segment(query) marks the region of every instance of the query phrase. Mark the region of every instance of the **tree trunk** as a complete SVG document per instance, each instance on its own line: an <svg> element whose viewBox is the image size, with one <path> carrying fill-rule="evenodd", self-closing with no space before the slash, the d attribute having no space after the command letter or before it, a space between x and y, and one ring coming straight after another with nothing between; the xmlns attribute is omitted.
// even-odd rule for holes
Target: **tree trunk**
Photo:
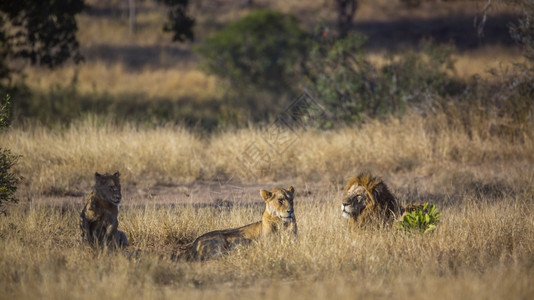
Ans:
<svg viewBox="0 0 534 300"><path fill-rule="evenodd" d="M346 37L348 33L352 27L352 22L358 6L357 0L336 0L337 7L338 13L338 27L339 37L342 38Z"/></svg>
<svg viewBox="0 0 534 300"><path fill-rule="evenodd" d="M129 12L129 31L131 35L135 34L136 26L136 9L135 0L128 0Z"/></svg>

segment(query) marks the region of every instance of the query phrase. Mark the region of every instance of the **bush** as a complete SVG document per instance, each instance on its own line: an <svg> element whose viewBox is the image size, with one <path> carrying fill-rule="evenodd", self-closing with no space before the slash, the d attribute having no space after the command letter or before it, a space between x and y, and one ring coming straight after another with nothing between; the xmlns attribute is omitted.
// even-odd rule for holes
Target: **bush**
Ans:
<svg viewBox="0 0 534 300"><path fill-rule="evenodd" d="M298 81L299 67L304 60L307 47L307 34L299 27L299 23L294 16L267 10L259 10L251 13L240 20L230 23L226 28L207 38L195 49L204 59L203 67L207 72L228 81L232 89L246 93L250 91L249 87L281 94L294 89Z"/></svg>
<svg viewBox="0 0 534 300"><path fill-rule="evenodd" d="M441 97L463 93L465 87L452 80L447 72L453 69L453 62L451 58L454 48L448 45L437 45L430 41L423 41L420 52L408 51L402 54L396 59L391 58L380 70L376 70L365 58L363 48L366 38L359 35L353 35L343 39L333 39L320 35L313 43L306 75L310 91L326 108L328 117L326 123L322 125L327 127L336 122L350 123L368 118L382 117L392 113L401 114L408 107L436 100Z"/></svg>
<svg viewBox="0 0 534 300"><path fill-rule="evenodd" d="M389 63L384 66L380 72L381 76L379 86L381 89L380 94L392 99L392 110L403 108L408 104L416 105L441 98L461 94L465 89L465 85L459 83L452 79L447 72L454 72L454 62L451 57L455 50L454 46L446 44L438 45L430 40L423 40L419 46L419 52L409 51L402 53L398 59L390 59Z"/></svg>
<svg viewBox="0 0 534 300"><path fill-rule="evenodd" d="M330 38L321 36L315 40L311 49L307 77L311 92L325 108L329 117L325 124L319 124L326 127L330 126L332 121L352 121L360 119L367 114L374 115L378 114L378 110L384 106L379 102L380 98L373 97L376 81L376 73L374 69L364 58L362 47L365 41L364 36L354 35L341 39Z"/></svg>
<svg viewBox="0 0 534 300"><path fill-rule="evenodd" d="M534 62L534 3L531 1L517 1L522 9L522 17L518 19L518 22L510 25L510 31L512 38L520 44L523 48L523 54L531 63Z"/></svg>
<svg viewBox="0 0 534 300"><path fill-rule="evenodd" d="M435 230L442 213L437 211L434 205L429 206L427 202L423 205L423 209L418 208L411 212L407 212L401 221L398 222L398 227L405 230L409 232L417 231L425 234L434 230Z"/></svg>
<svg viewBox="0 0 534 300"><path fill-rule="evenodd" d="M9 172L10 170L17 161L20 156L12 155L10 151L6 149L0 148L0 212L6 214L7 203L15 203L19 200L13 196L17 189L17 184L20 182L21 178ZM10 99L9 95L7 95L0 103L0 129L6 128L9 123L9 113Z"/></svg>
<svg viewBox="0 0 534 300"><path fill-rule="evenodd" d="M13 155L10 151L6 149L0 148L0 213L6 214L7 204L10 203L15 203L19 201L14 195L17 189L17 185L20 181L21 178L12 173L9 172L11 167L17 162L19 156Z"/></svg>

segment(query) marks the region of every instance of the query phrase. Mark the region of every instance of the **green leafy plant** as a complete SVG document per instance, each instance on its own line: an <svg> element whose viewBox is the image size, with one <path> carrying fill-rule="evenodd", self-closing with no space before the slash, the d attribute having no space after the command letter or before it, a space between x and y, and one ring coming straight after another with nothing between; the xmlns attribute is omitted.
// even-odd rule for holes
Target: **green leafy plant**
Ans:
<svg viewBox="0 0 534 300"><path fill-rule="evenodd" d="M19 200L14 195L17 189L17 185L22 178L10 172L10 170L15 164L20 156L14 155L7 149L0 148L0 213L6 213L6 205L9 203L15 203ZM6 95L0 102L0 129L7 127L9 123L9 118L10 96Z"/></svg>
<svg viewBox="0 0 534 300"><path fill-rule="evenodd" d="M422 208L417 208L410 212L408 212L404 215L403 219L398 222L398 227L407 231L408 232L412 232L417 231L424 234L435 230L440 218L442 213L437 211L435 205L430 205L430 207L428 203L425 203Z"/></svg>

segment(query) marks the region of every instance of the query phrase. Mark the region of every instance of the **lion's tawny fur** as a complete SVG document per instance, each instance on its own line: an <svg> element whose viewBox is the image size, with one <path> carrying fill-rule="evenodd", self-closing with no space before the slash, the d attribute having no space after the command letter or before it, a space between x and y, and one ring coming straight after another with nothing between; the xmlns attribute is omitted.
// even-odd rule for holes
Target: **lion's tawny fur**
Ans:
<svg viewBox="0 0 534 300"><path fill-rule="evenodd" d="M290 187L286 189L280 188L276 188L270 191L261 190L260 193L266 205L261 221L237 228L213 231L200 236L194 242L187 246L185 252L180 257L190 260L197 259L204 259L216 257L228 251L238 245L244 245L263 237L277 234L283 231L288 231L296 236L297 232L297 226L294 214L293 203L294 188Z"/></svg>
<svg viewBox="0 0 534 300"><path fill-rule="evenodd" d="M117 172L112 175L95 173L95 185L84 206L80 214L80 226L82 233L82 240L94 246L107 247L124 247L128 245L128 241L125 233L118 230L118 205L121 200L120 174Z"/></svg>

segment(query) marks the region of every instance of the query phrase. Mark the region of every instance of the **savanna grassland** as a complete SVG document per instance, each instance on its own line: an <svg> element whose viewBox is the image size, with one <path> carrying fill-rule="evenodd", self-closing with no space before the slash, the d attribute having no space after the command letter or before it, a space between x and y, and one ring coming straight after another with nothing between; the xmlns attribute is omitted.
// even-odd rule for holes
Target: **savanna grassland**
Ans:
<svg viewBox="0 0 534 300"><path fill-rule="evenodd" d="M327 132L304 131L294 145L270 163L257 165L265 172L232 179L228 174L240 174L239 152L251 139L261 144L261 131L252 128L222 133L206 139L177 127L146 129L85 122L59 133L43 128L12 130L1 136L2 142L24 156L16 169L26 178L20 189L22 201L0 220L2 294L9 298L109 298L240 297L298 299L333 297L426 298L430 292L434 298L510 298L527 299L534 295L531 279L534 274L534 220L530 217L534 208L533 135L529 129L518 143L497 137L470 136L459 129L431 126L434 121L411 114L404 118ZM443 215L436 231L430 234L407 234L399 230L350 230L339 210L343 179L362 170L372 170L383 177L402 202L430 202L436 204ZM297 191L295 205L299 236L296 242L267 240L239 249L220 259L203 262L171 261L169 255L204 232L243 225L260 219L263 207L258 189L294 185ZM123 202L120 209L120 229L127 233L131 245L126 250L108 254L98 254L80 243L78 214L95 170L120 170L123 174Z"/></svg>
<svg viewBox="0 0 534 300"><path fill-rule="evenodd" d="M191 44L172 44L168 35L161 32L161 8L145 1L146 10L140 10L136 35L129 35L124 15L108 15L104 1L90 1L95 11L81 15L79 37L87 63L77 66L69 65L52 71L30 67L25 82L36 97L26 101L32 117L17 117L10 128L0 132L0 144L20 156L13 171L24 178L17 189L18 204L10 205L7 216L0 216L0 299L235 299L352 299L356 298L433 299L530 299L534 297L534 132L531 100L520 95L508 103L484 99L494 93L506 97L514 84L496 88L492 83L507 79L484 72L488 69L524 61L518 48L491 39L492 26L487 27L490 43L479 45L459 44L453 78L466 79L478 73L492 84L477 86L493 91L477 91L477 102L445 101L408 108L404 113L387 115L329 129L276 127L276 137L285 140L284 147L272 147L273 130L263 123L245 122L239 126L214 126L204 132L201 127L206 123L156 119L159 113L144 114L150 118L133 121L137 114L161 105L176 110L172 117L221 120L229 111L217 79L200 71ZM443 213L436 230L428 234L408 233L396 228L353 230L341 215L340 206L346 179L365 170L381 176L402 203L431 202ZM266 239L238 249L218 259L199 262L173 261L171 255L206 231L242 226L260 219L264 206L258 190L291 185L295 186L295 213L299 230L298 239ZM111 172L120 171L123 199L119 207L119 229L126 233L130 243L125 250L100 254L82 243L78 217L84 200L90 192L95 172ZM362 1L355 27L372 34L372 28L402 25L404 20L413 18L440 28L442 20L454 15L458 24L470 19L477 7L447 0L436 6L426 4L414 10L385 1ZM260 6L300 14L306 26L313 26L313 18L334 19L330 9L319 1L257 1ZM247 8L236 9L228 4L217 15L198 16L198 38L247 13ZM381 49L379 41L370 40L369 61L378 65L389 59L385 50L399 46L395 41ZM282 113L285 106L273 106L273 114ZM100 113L103 106L118 113ZM133 119L118 117L133 111ZM55 120L51 111L61 115L61 120Z"/></svg>

